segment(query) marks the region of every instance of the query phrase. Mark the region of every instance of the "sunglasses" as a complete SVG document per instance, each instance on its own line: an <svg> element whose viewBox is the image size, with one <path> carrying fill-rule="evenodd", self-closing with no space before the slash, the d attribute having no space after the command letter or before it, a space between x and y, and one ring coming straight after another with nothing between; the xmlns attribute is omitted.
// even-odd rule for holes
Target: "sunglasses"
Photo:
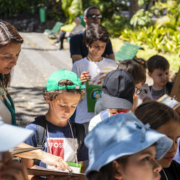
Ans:
<svg viewBox="0 0 180 180"><path fill-rule="evenodd" d="M135 86L136 90L137 88L136 92L137 95L141 93L142 91L142 89L140 88L138 88Z"/></svg>
<svg viewBox="0 0 180 180"><path fill-rule="evenodd" d="M91 14L87 16L92 17L90 18L95 19L97 17L99 19L103 18L102 17L102 15L100 14Z"/></svg>

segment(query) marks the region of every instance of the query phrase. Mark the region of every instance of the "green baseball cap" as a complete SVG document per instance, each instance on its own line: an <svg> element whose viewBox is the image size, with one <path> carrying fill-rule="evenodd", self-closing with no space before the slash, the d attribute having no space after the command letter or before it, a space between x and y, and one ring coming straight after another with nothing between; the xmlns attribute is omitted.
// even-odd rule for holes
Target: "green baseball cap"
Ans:
<svg viewBox="0 0 180 180"><path fill-rule="evenodd" d="M46 89L48 91L60 90L71 89L77 89L81 90L86 87L85 86L84 84L83 86L79 77L74 72L63 69L61 70L59 70L53 73L49 78L47 82ZM59 81L63 81L61 80L68 80L73 82L74 84L75 85L60 86L58 85Z"/></svg>

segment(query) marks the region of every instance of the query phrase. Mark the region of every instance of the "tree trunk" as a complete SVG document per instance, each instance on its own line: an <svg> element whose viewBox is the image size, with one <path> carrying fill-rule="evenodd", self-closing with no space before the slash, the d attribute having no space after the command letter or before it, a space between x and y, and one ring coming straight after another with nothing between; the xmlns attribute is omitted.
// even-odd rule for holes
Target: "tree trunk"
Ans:
<svg viewBox="0 0 180 180"><path fill-rule="evenodd" d="M129 10L130 20L134 14L139 10L138 1L139 0L130 0L129 2L130 2Z"/></svg>

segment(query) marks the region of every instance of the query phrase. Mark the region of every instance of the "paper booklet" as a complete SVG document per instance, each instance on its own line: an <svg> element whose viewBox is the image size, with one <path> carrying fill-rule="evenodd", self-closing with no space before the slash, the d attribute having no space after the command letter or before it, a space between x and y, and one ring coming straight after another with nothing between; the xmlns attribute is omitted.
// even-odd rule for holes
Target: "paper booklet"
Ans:
<svg viewBox="0 0 180 180"><path fill-rule="evenodd" d="M15 155L27 152L39 149L42 149L44 147L33 147L31 148L15 148L10 150L10 152L13 154L11 155Z"/></svg>
<svg viewBox="0 0 180 180"><path fill-rule="evenodd" d="M144 84L141 88L141 90L142 90L140 94L138 94L138 96L140 99L144 99L148 97L148 98L153 99L151 93L150 89L149 88L148 84Z"/></svg>
<svg viewBox="0 0 180 180"><path fill-rule="evenodd" d="M79 180L87 180L87 179L84 173L75 173L71 171L53 170L48 169L38 166L34 165L36 166L31 167L33 168L27 169L28 170L28 174L30 175L41 176L47 176L51 175L58 176L67 176L71 175L73 177L78 177Z"/></svg>
<svg viewBox="0 0 180 180"><path fill-rule="evenodd" d="M102 71L101 69L101 73L100 71L94 78L89 81L89 84L96 85L102 85L104 79L107 73L111 71L117 69L114 67L104 67Z"/></svg>

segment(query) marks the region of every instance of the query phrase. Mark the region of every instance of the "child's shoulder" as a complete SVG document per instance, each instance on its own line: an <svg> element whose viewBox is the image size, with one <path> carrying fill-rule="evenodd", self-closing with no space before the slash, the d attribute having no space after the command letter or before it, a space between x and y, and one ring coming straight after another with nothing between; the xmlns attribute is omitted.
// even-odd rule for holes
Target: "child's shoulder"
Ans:
<svg viewBox="0 0 180 180"><path fill-rule="evenodd" d="M77 61L73 64L73 66L77 66L81 64L87 64L89 62L86 57L82 59Z"/></svg>
<svg viewBox="0 0 180 180"><path fill-rule="evenodd" d="M103 58L103 61L106 63L111 64L115 66L117 66L117 65L115 61L116 60L109 59L107 58Z"/></svg>

